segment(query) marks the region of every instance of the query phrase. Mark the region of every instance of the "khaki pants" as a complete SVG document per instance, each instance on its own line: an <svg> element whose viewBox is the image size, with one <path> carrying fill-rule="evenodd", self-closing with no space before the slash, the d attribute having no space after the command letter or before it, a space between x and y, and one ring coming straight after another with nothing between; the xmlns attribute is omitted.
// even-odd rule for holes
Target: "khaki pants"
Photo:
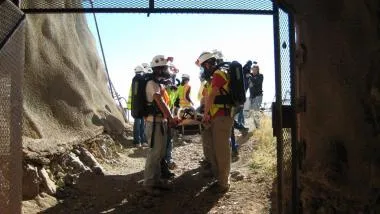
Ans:
<svg viewBox="0 0 380 214"><path fill-rule="evenodd" d="M228 186L229 184L230 171L231 153L230 139L233 122L232 118L228 116L220 116L215 118L211 122L211 127L203 132L202 136L204 143L204 149L206 146L206 151L205 156L209 154L209 161L210 161L213 173L221 186Z"/></svg>
<svg viewBox="0 0 380 214"><path fill-rule="evenodd" d="M155 126L154 139L153 148L151 148L151 138L153 130L153 122L146 122L145 132L149 145L149 151L146 160L144 174L144 181L143 186L153 186L158 183L159 183L161 175L161 161L165 156L167 141L167 135L168 131L167 122L156 122Z"/></svg>
<svg viewBox="0 0 380 214"><path fill-rule="evenodd" d="M211 164L211 157L210 159L212 152L213 154L212 147L212 137L211 126L208 126L202 131L201 135L202 139L202 143L203 153L206 161Z"/></svg>

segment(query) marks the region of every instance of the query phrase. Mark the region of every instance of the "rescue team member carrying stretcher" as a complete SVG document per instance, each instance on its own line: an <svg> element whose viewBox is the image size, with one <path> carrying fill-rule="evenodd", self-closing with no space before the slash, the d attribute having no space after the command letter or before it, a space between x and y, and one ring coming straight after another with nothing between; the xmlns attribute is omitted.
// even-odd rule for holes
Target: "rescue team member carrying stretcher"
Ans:
<svg viewBox="0 0 380 214"><path fill-rule="evenodd" d="M214 176L217 180L213 187L216 192L227 192L230 185L229 177L230 171L231 153L231 149L229 140L233 122L231 115L231 105L225 104L215 104L215 100L216 96L220 95L224 92L229 93L229 80L227 77L225 72L218 69L215 56L209 52L204 52L198 57L197 64L204 69L204 79L208 82L205 86L205 92L204 103L205 107L203 119L204 124L210 124L203 132L202 136L206 154L205 155L211 165L211 169Z"/></svg>
<svg viewBox="0 0 380 214"><path fill-rule="evenodd" d="M164 90L162 82L168 79L172 76L169 68L172 58L166 58L162 55L157 55L152 60L151 65L152 73L144 75L141 78L132 80L132 117L137 118L144 117L146 122L145 132L150 148L147 156L144 173L144 179L143 186L146 191L153 194L159 194L160 190L164 189L168 189L171 187L163 180L161 180L161 164L166 152L167 140L169 127L173 127L177 125L178 121L172 116L168 106L164 99Z"/></svg>

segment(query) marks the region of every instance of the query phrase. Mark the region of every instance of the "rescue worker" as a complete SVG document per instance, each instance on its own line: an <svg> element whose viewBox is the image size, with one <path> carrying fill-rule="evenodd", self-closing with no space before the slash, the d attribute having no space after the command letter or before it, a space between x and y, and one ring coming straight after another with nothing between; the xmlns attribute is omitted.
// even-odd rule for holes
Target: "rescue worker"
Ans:
<svg viewBox="0 0 380 214"><path fill-rule="evenodd" d="M189 84L190 78L191 77L187 74L183 74L182 76L182 80L180 86L179 85L178 90L179 104L180 108L184 108L193 106L193 103L190 97L191 87Z"/></svg>
<svg viewBox="0 0 380 214"><path fill-rule="evenodd" d="M142 147L143 146L147 146L147 141L145 135L144 129L145 125L144 120L143 118L134 118L133 133L133 145L138 148ZM134 69L136 77L138 75L143 75L144 73L144 69L142 66L138 65ZM132 110L132 86L130 89L127 105L127 109Z"/></svg>
<svg viewBox="0 0 380 214"><path fill-rule="evenodd" d="M233 122L231 115L231 104L214 104L215 97L221 94L222 91L229 92L229 80L225 71L218 69L215 55L209 52L203 52L198 58L197 62L204 70L204 76L208 83L206 87L205 100L205 108L203 118L203 123L208 124L210 127L203 132L203 140L206 141L205 145L210 145L210 163L213 174L217 181L212 186L213 191L220 193L224 193L229 190L230 182L230 172L231 154L230 139Z"/></svg>
<svg viewBox="0 0 380 214"><path fill-rule="evenodd" d="M231 134L230 141L232 152L232 159L233 161L237 161L239 159L239 155L238 148L239 146L236 141L236 137L234 132L234 128L235 129L239 130L242 135L246 135L247 134L249 129L247 128L242 124L238 122L235 118L236 115L233 115L234 122L233 123L233 129L231 130ZM214 49L213 53L215 56L217 65L224 63L224 59L223 58L224 56L221 51L215 50ZM241 107L239 107L235 114L239 114L240 112L242 113L243 108Z"/></svg>
<svg viewBox="0 0 380 214"><path fill-rule="evenodd" d="M168 106L164 100L163 87L159 82L170 78L171 76L169 69L170 59L162 55L157 55L152 60L151 64L153 79L148 81L146 85L146 96L149 108L148 115L146 118L146 127L145 132L150 146L146 160L144 175L144 180L143 184L145 191L151 194L159 194L162 189L170 189L170 187L166 181L161 179L161 162L165 155L167 140L167 135L169 126L174 126L178 123L171 114Z"/></svg>
<svg viewBox="0 0 380 214"><path fill-rule="evenodd" d="M176 134L173 132L177 131L174 129L170 129L168 135L168 140L165 158L166 163L169 169L172 170L176 168L177 167L172 157L173 141L173 136ZM171 82L166 86L166 92L168 95L169 99L168 104L171 111L172 115L175 115L175 109L177 108L175 105L176 101L178 98L178 89L176 85ZM167 173L168 177L172 177L173 175L174 174Z"/></svg>

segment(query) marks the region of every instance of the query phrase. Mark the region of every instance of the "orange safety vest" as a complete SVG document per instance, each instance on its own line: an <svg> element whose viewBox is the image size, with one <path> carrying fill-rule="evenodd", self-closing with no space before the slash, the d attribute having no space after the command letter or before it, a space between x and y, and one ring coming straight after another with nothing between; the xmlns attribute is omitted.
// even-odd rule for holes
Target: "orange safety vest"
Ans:
<svg viewBox="0 0 380 214"><path fill-rule="evenodd" d="M169 107L170 105L170 98L168 93L164 87L161 87L161 93L160 91L162 98L163 96L163 99L166 105L167 104Z"/></svg>

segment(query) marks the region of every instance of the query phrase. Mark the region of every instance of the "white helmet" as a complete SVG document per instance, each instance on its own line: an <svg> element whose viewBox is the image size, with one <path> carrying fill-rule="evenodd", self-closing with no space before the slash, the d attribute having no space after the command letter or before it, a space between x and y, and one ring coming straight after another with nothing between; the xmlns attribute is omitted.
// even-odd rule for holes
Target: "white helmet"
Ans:
<svg viewBox="0 0 380 214"><path fill-rule="evenodd" d="M213 50L212 51L212 52L215 58L218 59L223 59L224 57L224 56L221 51L220 51L216 49L215 49Z"/></svg>
<svg viewBox="0 0 380 214"><path fill-rule="evenodd" d="M152 68L162 66L169 66L169 62L170 62L169 58L165 58L165 56L163 55L156 55L152 60L150 65L151 67Z"/></svg>
<svg viewBox="0 0 380 214"><path fill-rule="evenodd" d="M200 56L198 58L196 62L197 65L201 66L201 64L209 59L214 58L216 58L214 54L210 52L209 52L205 51L207 52L202 52Z"/></svg>
<svg viewBox="0 0 380 214"><path fill-rule="evenodd" d="M197 113L193 107L187 107L183 108L180 108L178 111L178 116L181 120L190 119L196 119L197 115Z"/></svg>
<svg viewBox="0 0 380 214"><path fill-rule="evenodd" d="M144 67L144 72L148 73L152 73L152 70L149 64L147 63L142 63L143 69Z"/></svg>
<svg viewBox="0 0 380 214"><path fill-rule="evenodd" d="M141 73L145 72L144 71L144 68L142 66L138 65L139 66L136 66L134 70L136 74Z"/></svg>
<svg viewBox="0 0 380 214"><path fill-rule="evenodd" d="M182 79L190 79L190 76L187 74L182 74Z"/></svg>

